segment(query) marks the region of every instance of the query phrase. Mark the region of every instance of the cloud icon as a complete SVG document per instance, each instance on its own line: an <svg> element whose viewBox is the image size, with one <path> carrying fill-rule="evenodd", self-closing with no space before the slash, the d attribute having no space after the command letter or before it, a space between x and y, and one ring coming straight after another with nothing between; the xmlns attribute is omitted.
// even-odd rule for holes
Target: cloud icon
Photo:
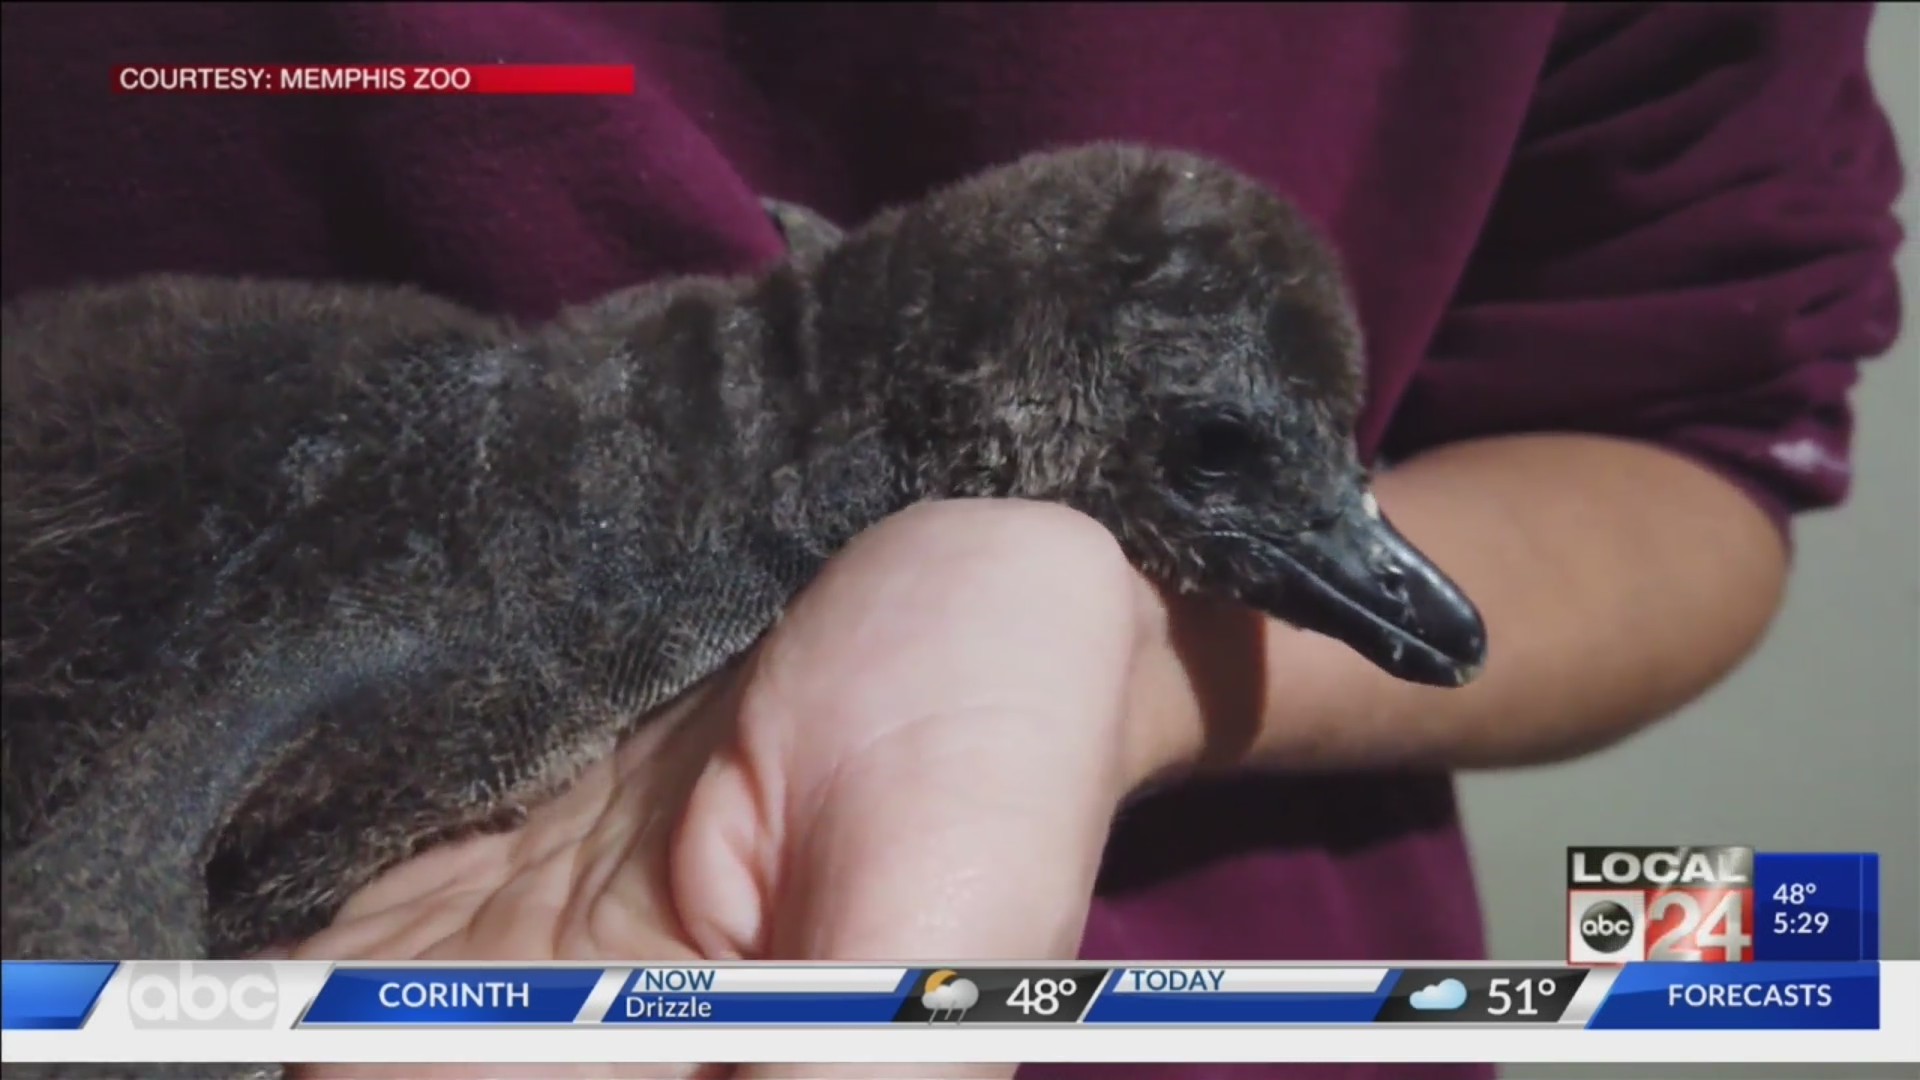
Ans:
<svg viewBox="0 0 1920 1080"><path fill-rule="evenodd" d="M1413 993L1409 999L1409 1004L1413 1009L1425 1011L1449 1011L1461 1008L1467 1002L1468 990L1460 980L1449 978L1438 983L1429 985Z"/></svg>
<svg viewBox="0 0 1920 1080"><path fill-rule="evenodd" d="M929 1024L941 1014L956 1013L956 1021L979 1002L979 991L977 985L949 970L942 970L934 973L927 978L925 989L921 997L921 1003L929 1013Z"/></svg>

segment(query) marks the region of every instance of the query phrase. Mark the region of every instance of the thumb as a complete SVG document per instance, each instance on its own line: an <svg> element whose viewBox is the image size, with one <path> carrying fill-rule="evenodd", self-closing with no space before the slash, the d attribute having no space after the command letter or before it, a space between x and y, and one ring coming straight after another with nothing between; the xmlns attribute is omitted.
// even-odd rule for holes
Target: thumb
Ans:
<svg viewBox="0 0 1920 1080"><path fill-rule="evenodd" d="M776 904L771 936L775 956L923 965L1072 956L1083 930L1100 847L1112 805L1099 799L1100 785L1080 782L1059 750L1068 740L1033 739L1030 734L1056 725L1093 724L1118 703L1095 704L1092 694L1061 699L1055 711L939 712L904 727L845 763L819 795L815 810L794 816L796 838ZM1006 1079L1014 1074L1014 1064L809 1066L806 1076ZM798 1076L791 1066L752 1066L738 1073L743 1080Z"/></svg>
<svg viewBox="0 0 1920 1080"><path fill-rule="evenodd" d="M1134 641L1131 572L1099 526L1056 510L944 504L913 522L914 511L869 534L809 590L766 644L741 703L739 737L697 789L686 822L758 820L769 848L758 857L764 898L753 952L768 958L916 964L1071 956L1080 938L1121 775L1118 730ZM911 1070L921 1076L1007 1076L1013 1066ZM682 835L681 858L717 849ZM754 1078L795 1075L792 1065L741 1073ZM832 1075L903 1075L893 1066ZM688 874L681 881L714 880L716 875Z"/></svg>
<svg viewBox="0 0 1920 1080"><path fill-rule="evenodd" d="M951 961L1071 955L1080 938L1101 849L1120 790L1120 723L1135 637L1131 570L1104 529L1082 516L1042 504L946 503L902 514L870 533L803 598L764 654L741 711L741 782L778 776L778 790L758 792L778 811L772 827L780 852L764 939L772 956L822 960Z"/></svg>

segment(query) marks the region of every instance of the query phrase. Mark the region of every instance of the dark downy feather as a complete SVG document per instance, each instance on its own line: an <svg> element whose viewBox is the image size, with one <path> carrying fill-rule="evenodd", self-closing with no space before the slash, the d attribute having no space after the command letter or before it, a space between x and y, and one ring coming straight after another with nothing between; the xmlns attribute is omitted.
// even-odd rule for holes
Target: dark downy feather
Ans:
<svg viewBox="0 0 1920 1080"><path fill-rule="evenodd" d="M1321 493L1358 472L1348 432L1359 401L1359 340L1332 257L1288 205L1226 167L1184 154L1101 145L1025 159L886 212L845 236L802 208L768 201L795 253L755 278L673 280L622 293L534 328L516 327L409 290L162 277L23 299L4 310L4 955L10 958L237 956L320 929L355 888L430 843L512 822L666 703L747 651L829 556L861 529L922 498L1013 495L1064 502L1107 524L1139 566L1179 589L1233 591L1192 553L1196 507L1168 493L1186 417L1241 424L1250 443L1247 495L1282 530L1323 513Z"/></svg>

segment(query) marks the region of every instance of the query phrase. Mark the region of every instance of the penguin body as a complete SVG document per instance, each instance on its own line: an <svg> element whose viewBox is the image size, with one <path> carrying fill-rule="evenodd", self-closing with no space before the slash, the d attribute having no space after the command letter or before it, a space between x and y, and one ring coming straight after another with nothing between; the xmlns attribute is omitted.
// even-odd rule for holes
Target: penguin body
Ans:
<svg viewBox="0 0 1920 1080"><path fill-rule="evenodd" d="M830 556L862 529L921 499L1014 496L1063 502L1106 524L1138 567L1173 590L1226 597L1341 639L1399 677L1452 686L1470 679L1485 649L1473 606L1378 515L1350 439L1360 400L1360 340L1333 255L1286 202L1227 167L1187 154L1105 144L1027 158L940 190L845 233L802 208L768 202L794 253L757 276L663 281L522 328L407 289L161 277L24 299L4 311L5 957L228 957L315 932L371 877L434 842L512 823L662 707L748 650Z"/></svg>

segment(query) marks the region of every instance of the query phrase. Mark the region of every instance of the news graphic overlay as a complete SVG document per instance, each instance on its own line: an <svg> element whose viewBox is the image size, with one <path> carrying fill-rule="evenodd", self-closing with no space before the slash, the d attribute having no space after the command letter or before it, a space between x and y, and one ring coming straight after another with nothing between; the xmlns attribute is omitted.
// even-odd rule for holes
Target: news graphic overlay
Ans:
<svg viewBox="0 0 1920 1080"><path fill-rule="evenodd" d="M632 65L536 64L483 64L367 65L158 64L116 66L110 72L112 91L117 94L240 94L574 96L631 96L636 89L636 71Z"/></svg>
<svg viewBox="0 0 1920 1080"><path fill-rule="evenodd" d="M1711 847L1581 847L1568 849L1568 963L1603 965L1640 961L1738 963L1752 959L1754 850L1749 847L1719 846Z"/></svg>
<svg viewBox="0 0 1920 1080"><path fill-rule="evenodd" d="M1881 1024L1881 976L1878 962L1763 962L1708 964L1694 962L1630 964L1616 970L1593 969L1593 975L1608 978L1606 993L1584 1026L1596 1030L1749 1030L1761 1031L1878 1030Z"/></svg>
<svg viewBox="0 0 1920 1080"><path fill-rule="evenodd" d="M1032 1024L1036 1023L1077 1024L1100 990L1104 969L1016 969L942 968L918 973L909 983L918 989L908 993L894 1019L898 1023Z"/></svg>
<svg viewBox="0 0 1920 1080"><path fill-rule="evenodd" d="M76 1031L85 1026L101 993L121 965L109 962L29 963L9 961L0 966L0 1031Z"/></svg>
<svg viewBox="0 0 1920 1080"><path fill-rule="evenodd" d="M1514 1024L1560 1024L1592 972L1586 969L1460 967L1451 969L1413 969L1399 972L1376 1017L1379 1023Z"/></svg>
<svg viewBox="0 0 1920 1080"><path fill-rule="evenodd" d="M1782 853L1760 852L1755 859L1755 958L1763 961L1860 962L1880 960L1880 865L1877 853Z"/></svg>
<svg viewBox="0 0 1920 1080"><path fill-rule="evenodd" d="M321 962L6 962L0 969L0 1049L6 1062L212 1063L269 1060L410 1063L864 1060L858 1033L902 1060L1030 1060L1031 1037L1042 1036L1062 1061L1193 1061L1195 1049L1233 1043L1236 1061L1294 1060L1303 1037L1344 1060L1374 1060L1385 1039L1422 1060L1483 1060L1487 1052L1436 1034L1448 1026L1527 1035L1554 1053L1534 1060L1580 1060L1586 1031L1665 1032L1662 1051L1690 1044L1698 1060L1725 1060L1728 1031L1788 1032L1811 1042L1767 1043L1771 1061L1783 1045L1806 1061L1902 1059L1844 1057L1855 1046L1899 1047L1900 1022L1882 1028L1883 1001L1920 1000L1920 963L1848 960L1690 961L1593 965L1049 965L1032 967L795 965L631 966L480 964L333 964ZM1671 1042L1672 1032L1701 1035L1690 1043ZM1913 1010L1893 1003L1895 1022Z"/></svg>
<svg viewBox="0 0 1920 1080"><path fill-rule="evenodd" d="M238 962L216 968L179 962L141 962L128 965L126 1010L131 1025L151 1029L189 1029L270 1030L278 1019L280 1004L278 980L271 964Z"/></svg>
<svg viewBox="0 0 1920 1080"><path fill-rule="evenodd" d="M1189 965L1185 966L1115 968L1106 972L1100 994L1086 1013L1086 1024L1120 1026L1203 1025L1351 1025L1372 1023L1380 1013L1386 990L1392 984L1394 973L1385 966L1255 967Z"/></svg>
<svg viewBox="0 0 1920 1080"><path fill-rule="evenodd" d="M389 1025L524 1025L572 1024L604 978L601 968L541 969L510 967L490 968L478 967L439 971L401 967L360 967L335 969L301 1017L301 1026L382 1024Z"/></svg>
<svg viewBox="0 0 1920 1080"><path fill-rule="evenodd" d="M7 961L0 965L0 1028L24 1031L117 1031L125 1033L234 1032L272 1032L289 1029L298 1017L298 1010L320 985L312 971L306 981L289 983L284 963L249 961L31 962Z"/></svg>
<svg viewBox="0 0 1920 1080"><path fill-rule="evenodd" d="M1669 846L1665 847L1577 847L1567 849L1567 963L1578 965L1617 965L1629 963L1748 963L1758 961L1865 961L1878 959L1878 856L1870 854L1758 853L1746 846Z"/></svg>

